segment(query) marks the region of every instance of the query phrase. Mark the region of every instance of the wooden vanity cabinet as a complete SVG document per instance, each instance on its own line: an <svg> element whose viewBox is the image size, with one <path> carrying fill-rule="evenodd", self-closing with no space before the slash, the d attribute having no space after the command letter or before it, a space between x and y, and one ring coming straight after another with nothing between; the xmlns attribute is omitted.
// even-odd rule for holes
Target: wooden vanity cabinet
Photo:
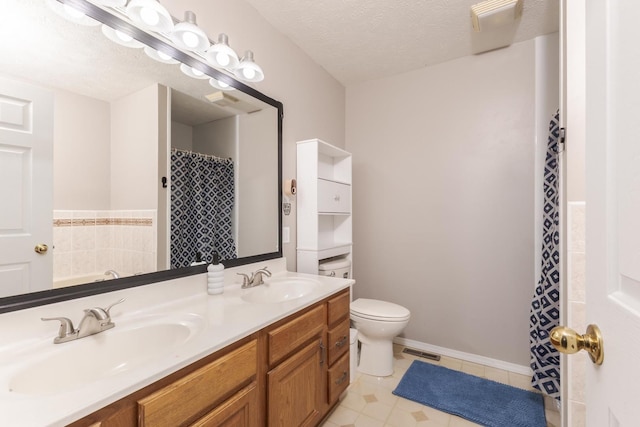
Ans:
<svg viewBox="0 0 640 427"><path fill-rule="evenodd" d="M72 424L73 427L88 426L96 427L163 426L214 426L237 427L274 426L317 426L336 403L340 395L349 384L349 290L347 289L271 325L104 408Z"/></svg>

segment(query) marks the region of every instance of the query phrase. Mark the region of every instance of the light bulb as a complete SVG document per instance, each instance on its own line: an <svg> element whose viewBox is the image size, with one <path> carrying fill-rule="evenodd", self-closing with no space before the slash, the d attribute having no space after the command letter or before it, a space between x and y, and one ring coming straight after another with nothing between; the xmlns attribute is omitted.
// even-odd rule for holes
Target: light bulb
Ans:
<svg viewBox="0 0 640 427"><path fill-rule="evenodd" d="M140 11L140 16L144 23L150 26L154 26L158 24L160 20L159 14L154 10L150 8L146 7Z"/></svg>
<svg viewBox="0 0 640 427"><path fill-rule="evenodd" d="M225 53L221 52L218 52L216 56L216 60L218 64L224 67L226 67L231 61L229 55Z"/></svg>
<svg viewBox="0 0 640 427"><path fill-rule="evenodd" d="M203 76L204 74L204 73L197 69L192 67L191 70L194 75L200 77L198 76Z"/></svg>
<svg viewBox="0 0 640 427"><path fill-rule="evenodd" d="M115 33L117 37L121 40L125 42L129 42L133 40L134 39L130 36L118 30L115 30Z"/></svg>
<svg viewBox="0 0 640 427"><path fill-rule="evenodd" d="M229 86L228 84L219 80L217 80L218 85L223 88L228 88Z"/></svg>
<svg viewBox="0 0 640 427"><path fill-rule="evenodd" d="M255 78L256 74L254 69L249 67L245 68L242 71L243 76L247 79L251 79Z"/></svg>
<svg viewBox="0 0 640 427"><path fill-rule="evenodd" d="M164 53L160 51L157 51L158 56L162 59L165 60L171 60L172 58L171 56Z"/></svg>
<svg viewBox="0 0 640 427"><path fill-rule="evenodd" d="M182 36L182 41L183 39L184 44L190 48L194 48L198 46L199 42L199 40L197 36L193 33L189 32L185 32Z"/></svg>
<svg viewBox="0 0 640 427"><path fill-rule="evenodd" d="M70 16L74 18L80 18L84 16L84 13L66 4L64 4L64 11Z"/></svg>

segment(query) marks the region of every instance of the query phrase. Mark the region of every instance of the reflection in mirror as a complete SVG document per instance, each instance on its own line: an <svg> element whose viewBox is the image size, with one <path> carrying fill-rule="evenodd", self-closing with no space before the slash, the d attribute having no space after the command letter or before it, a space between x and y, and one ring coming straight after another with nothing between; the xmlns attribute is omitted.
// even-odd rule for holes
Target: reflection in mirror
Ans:
<svg viewBox="0 0 640 427"><path fill-rule="evenodd" d="M281 159L281 104L238 82L223 91L216 82L188 77L178 66L155 61L140 48L128 48L106 39L100 25L82 25L63 18L46 5L53 0L4 0L0 5L2 43L0 47L0 152L2 211L0 215L0 297L83 284L83 292L100 292L101 283L141 283L182 274L147 274L209 261L216 250L228 266L281 256L279 194ZM33 251L36 244L44 244L49 249L40 254ZM8 298L0 299L0 310L7 305ZM17 298L33 305L28 296ZM190 268L184 274L201 270ZM64 296L64 289L54 294Z"/></svg>

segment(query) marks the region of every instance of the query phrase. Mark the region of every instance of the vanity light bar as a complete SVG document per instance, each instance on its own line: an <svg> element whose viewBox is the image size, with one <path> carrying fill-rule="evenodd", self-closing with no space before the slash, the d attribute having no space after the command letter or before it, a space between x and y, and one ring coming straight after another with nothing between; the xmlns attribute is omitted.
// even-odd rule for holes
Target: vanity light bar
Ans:
<svg viewBox="0 0 640 427"><path fill-rule="evenodd" d="M254 62L252 52L248 51L244 58L239 61L237 55L228 44L228 38L226 34L220 34L217 42L212 41L196 23L195 13L189 11L185 12L185 21L181 21L173 16L156 0L86 0L89 2L108 11L114 12L117 16L140 26L145 30L162 38L164 42L171 44L180 49L185 50L215 68L243 82L258 82L264 80L264 74L261 67ZM133 18L129 9L133 6L137 6L134 12L142 14L140 8L142 3L148 3L152 5L160 25L157 29L147 20L146 24L141 23L141 18ZM228 63L221 62L216 54L218 51L225 52ZM193 39L194 43L190 43L190 34L185 34L185 28L194 28ZM65 0L49 0L73 7L73 1L69 2ZM129 47L144 47L133 44ZM154 54L149 56L159 61ZM162 60L163 63L172 63L168 60ZM170 18L171 23L163 22Z"/></svg>

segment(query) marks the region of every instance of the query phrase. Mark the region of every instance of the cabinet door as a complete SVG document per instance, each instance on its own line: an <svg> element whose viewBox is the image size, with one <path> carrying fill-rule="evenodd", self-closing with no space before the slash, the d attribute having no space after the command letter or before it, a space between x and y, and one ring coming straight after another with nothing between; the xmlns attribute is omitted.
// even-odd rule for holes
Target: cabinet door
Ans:
<svg viewBox="0 0 640 427"><path fill-rule="evenodd" d="M321 340L319 338L306 346L302 350L285 360L275 368L268 373L268 426L272 427L309 426L315 425L319 422L321 415L323 380L322 376L323 365Z"/></svg>
<svg viewBox="0 0 640 427"><path fill-rule="evenodd" d="M256 385L254 382L252 385L242 390L201 419L192 425L192 427L252 427L258 425L258 397Z"/></svg>

